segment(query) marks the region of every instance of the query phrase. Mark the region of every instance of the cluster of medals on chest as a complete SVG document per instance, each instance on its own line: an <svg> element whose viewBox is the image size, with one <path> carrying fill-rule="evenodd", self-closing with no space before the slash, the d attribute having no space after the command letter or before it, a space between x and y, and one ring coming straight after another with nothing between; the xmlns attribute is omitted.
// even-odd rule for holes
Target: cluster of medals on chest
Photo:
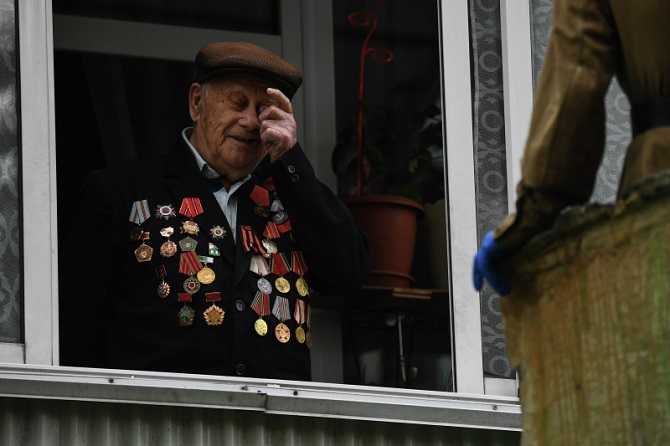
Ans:
<svg viewBox="0 0 670 446"><path fill-rule="evenodd" d="M250 307L260 316L253 327L258 335L265 336L268 330L263 317L269 315L269 296L272 291L272 285L265 276L272 272L278 275L274 282L275 289L281 293L288 293L292 286L283 274L288 271L295 271L299 276L294 285L299 295L305 298L309 293L309 287L304 277L307 267L300 251L293 251L287 254L278 252L277 245L271 240L287 232L292 237L290 222L278 198L269 201L267 197L273 188L269 179L263 188L256 186L250 197L255 202L255 214L267 219L267 224L261 241L251 230L250 226L241 226L245 250L253 252L250 270L260 276L257 282L258 291ZM177 315L180 327L189 327L195 322L195 311L189 304L202 285L212 284L216 277L214 270L208 267L220 253L215 241L227 237L227 231L221 226L214 226L209 230L210 238L207 257L195 253L198 241L191 237L199 235L200 227L193 219L203 212L199 198L184 198L178 212L189 219L181 223L179 232L185 236L176 244L171 238L175 233L173 225L160 228L160 235L165 238L159 249L159 254L167 260L179 253L179 272L187 276L183 283L183 292L178 293L178 300L182 306ZM130 221L136 224L129 237L133 241L142 243L133 251L138 262L150 262L154 254L154 249L146 243L150 238L150 233L142 228L142 223L152 215L147 200L140 200L132 204ZM284 321L291 318L288 298L276 296L272 312L279 322L275 329L275 335L280 342L287 343L292 336ZM294 339L311 347L311 335L302 328L303 323L310 325L310 309L304 300L297 299L293 317L298 324ZM221 299L220 292L205 293L205 300L211 304L203 314L206 323L211 326L222 325L226 312L215 303ZM160 282L157 289L158 296L164 299L170 295L171 288L165 279L168 274L164 265L156 267L156 274ZM170 204L160 204L153 209L156 219L168 221L177 216L177 210Z"/></svg>

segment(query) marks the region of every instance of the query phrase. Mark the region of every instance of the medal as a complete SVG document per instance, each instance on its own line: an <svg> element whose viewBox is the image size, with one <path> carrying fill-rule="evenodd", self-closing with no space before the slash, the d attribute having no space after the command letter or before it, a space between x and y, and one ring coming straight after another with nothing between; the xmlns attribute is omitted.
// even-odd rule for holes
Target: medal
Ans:
<svg viewBox="0 0 670 446"><path fill-rule="evenodd" d="M167 258L172 257L177 251L177 245L168 238L173 234L174 230L172 227L161 228L160 233L162 236L167 238L167 241L162 244L160 248L160 254Z"/></svg>
<svg viewBox="0 0 670 446"><path fill-rule="evenodd" d="M257 281L257 283L258 289L262 292L269 295L272 291L272 286L268 280L262 277Z"/></svg>
<svg viewBox="0 0 670 446"><path fill-rule="evenodd" d="M289 304L288 299L280 296L276 296L274 306L272 312L279 321L280 322L275 328L275 336L281 343L285 343L289 341L290 337L290 331L287 326L283 322L286 320L290 319Z"/></svg>
<svg viewBox="0 0 670 446"><path fill-rule="evenodd" d="M267 323L262 319L264 315L265 316L269 315L269 295L258 291L255 296L250 307L258 314L259 318L254 322L254 328L257 334L261 336L265 336L268 331Z"/></svg>
<svg viewBox="0 0 670 446"><path fill-rule="evenodd" d="M225 237L227 233L225 229L223 227L219 226L215 226L210 229L210 235L215 239L221 239Z"/></svg>
<svg viewBox="0 0 670 446"><path fill-rule="evenodd" d="M275 243L272 240L268 239L263 239L262 242L261 242L267 253L272 254L278 253L277 252L277 247Z"/></svg>
<svg viewBox="0 0 670 446"><path fill-rule="evenodd" d="M138 241L142 240L142 238L144 231L142 227L141 226L137 226L131 230L130 236L130 240L133 241Z"/></svg>
<svg viewBox="0 0 670 446"><path fill-rule="evenodd" d="M296 305L294 313L294 318L298 326L295 331L296 339L301 344L305 342L305 332L302 325L305 320L305 301L298 299L296 301Z"/></svg>
<svg viewBox="0 0 670 446"><path fill-rule="evenodd" d="M186 279L183 284L183 289L189 294L194 294L200 290L201 285L200 283L196 278L191 276Z"/></svg>
<svg viewBox="0 0 670 446"><path fill-rule="evenodd" d="M168 283L163 279L167 276L166 270L164 265L160 265L160 266L156 268L156 273L158 277L161 281L158 286L157 291L158 296L164 299L169 295L170 291L170 287Z"/></svg>
<svg viewBox="0 0 670 446"><path fill-rule="evenodd" d="M193 220L193 218L203 213L203 209L199 198L191 197L187 198L184 198L180 207L179 213L191 219L182 224L181 233L188 233L193 235L197 235L199 231L199 226Z"/></svg>
<svg viewBox="0 0 670 446"><path fill-rule="evenodd" d="M215 279L215 275L214 271L207 266L208 263L212 263L214 259L212 257L202 256L198 256L198 260L204 263L202 269L197 273L197 277L200 282L205 285L211 284Z"/></svg>
<svg viewBox="0 0 670 446"><path fill-rule="evenodd" d="M303 344L305 341L306 337L304 329L303 330L302 326L298 326L295 331L296 340L300 343Z"/></svg>
<svg viewBox="0 0 670 446"><path fill-rule="evenodd" d="M138 262L147 262L151 260L153 252L153 249L144 242L149 239L150 232L143 232L142 237L142 243L134 252L136 258Z"/></svg>
<svg viewBox="0 0 670 446"><path fill-rule="evenodd" d="M288 220L288 215L285 211L281 211L276 213L272 216L272 221L278 225L284 223Z"/></svg>
<svg viewBox="0 0 670 446"><path fill-rule="evenodd" d="M309 287L307 281L303 277L304 273L305 275L308 269L301 251L292 251L292 271L300 276L296 281L295 285L298 292L300 296L304 297L309 294Z"/></svg>
<svg viewBox="0 0 670 446"><path fill-rule="evenodd" d="M220 252L218 248L214 243L210 242L209 241L208 250L208 254L211 256L220 256Z"/></svg>
<svg viewBox="0 0 670 446"><path fill-rule="evenodd" d="M269 217L270 213L267 208L270 203L270 196L268 190L258 185L255 185L250 195L251 198L256 205L253 211L259 216L265 218Z"/></svg>
<svg viewBox="0 0 670 446"><path fill-rule="evenodd" d="M195 251L198 242L192 238L188 236L183 239L179 241L179 245L182 251L186 252L190 252Z"/></svg>
<svg viewBox="0 0 670 446"><path fill-rule="evenodd" d="M287 326L283 323L279 323L275 328L275 335L278 340L282 343L287 343L290 339L290 331Z"/></svg>
<svg viewBox="0 0 670 446"><path fill-rule="evenodd" d="M254 324L254 328L257 334L261 336L265 336L267 334L268 330L267 324L263 319L259 317L260 318L256 320Z"/></svg>
<svg viewBox="0 0 670 446"><path fill-rule="evenodd" d="M306 333L306 337L305 341L308 348L311 349L312 347L312 340L311 331Z"/></svg>
<svg viewBox="0 0 670 446"><path fill-rule="evenodd" d="M291 269L288 259L283 253L275 253L270 260L271 272L279 276L275 281L275 288L280 292L285 294L289 292L291 288L290 284L287 279L282 276L286 275Z"/></svg>
<svg viewBox="0 0 670 446"><path fill-rule="evenodd" d="M170 218L176 217L176 213L175 210L171 204L167 204L169 205L160 205L155 208L155 217L159 219L163 219L167 220Z"/></svg>
<svg viewBox="0 0 670 446"><path fill-rule="evenodd" d="M275 288L280 292L284 294L288 293L290 290L290 285L288 281L288 280L283 277L278 277L275 281Z"/></svg>
<svg viewBox="0 0 670 446"><path fill-rule="evenodd" d="M223 321L225 315L225 311L213 303L214 302L220 301L220 293L218 292L205 293L207 303L208 302L212 302L212 305L208 309L203 312L206 322L209 326L221 325Z"/></svg>
<svg viewBox="0 0 670 446"><path fill-rule="evenodd" d="M194 320L195 310L187 305L187 302L191 302L192 298L190 294L186 293L180 293L179 296L178 301L184 303L183 307L178 311L177 315L180 327L186 327L192 325Z"/></svg>

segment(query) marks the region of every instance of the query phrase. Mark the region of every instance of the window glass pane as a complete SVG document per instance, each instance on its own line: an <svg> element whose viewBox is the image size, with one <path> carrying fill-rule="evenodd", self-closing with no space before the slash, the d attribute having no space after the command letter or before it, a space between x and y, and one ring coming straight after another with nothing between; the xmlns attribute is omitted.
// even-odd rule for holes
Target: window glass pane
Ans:
<svg viewBox="0 0 670 446"><path fill-rule="evenodd" d="M18 141L17 74L17 53L15 31L15 6L13 0L0 0L0 342L22 342L22 270L20 214L20 192L19 161L20 157Z"/></svg>
<svg viewBox="0 0 670 446"><path fill-rule="evenodd" d="M53 0L53 11L57 14L69 14L121 20L125 20L183 26L272 34L279 34L278 7L278 0L247 0L243 2L219 1L144 0Z"/></svg>
<svg viewBox="0 0 670 446"><path fill-rule="evenodd" d="M506 214L508 209L507 194L505 132L500 12L499 1L470 1L472 66L474 81L473 102L473 127L475 155L478 233L481 239L485 233L495 228ZM483 360L484 372L486 376L503 377L512 377L512 369L507 355L500 307L499 296L486 284L481 293Z"/></svg>
<svg viewBox="0 0 670 446"><path fill-rule="evenodd" d="M450 342L449 284L446 243L444 168L440 80L439 33L437 3L390 2L383 0L333 1L333 10L338 142L333 158L338 180L338 193L343 196L354 196L358 193L357 166L359 87L363 87L363 122L362 145L366 162L360 194L389 194L415 197L422 203L424 213L419 222L408 284L408 297L398 297L386 280L373 274L374 283L364 288L344 312L345 382L355 384L394 386L440 390L452 390ZM360 77L362 47L368 35L367 54L364 60L364 79ZM390 239L388 245L398 245L408 234L407 230L403 235ZM376 213L376 221L387 228L392 218L387 219ZM381 256L373 242L373 262ZM381 231L373 227L367 231L371 238Z"/></svg>

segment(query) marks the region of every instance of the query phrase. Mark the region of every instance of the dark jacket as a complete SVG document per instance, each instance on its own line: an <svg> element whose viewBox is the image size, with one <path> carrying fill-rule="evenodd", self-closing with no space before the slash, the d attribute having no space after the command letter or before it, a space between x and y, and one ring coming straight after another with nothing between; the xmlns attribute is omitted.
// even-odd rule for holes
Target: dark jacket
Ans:
<svg viewBox="0 0 670 446"><path fill-rule="evenodd" d="M92 172L80 195L72 235L67 245L61 280L67 281L70 289L60 297L62 363L68 365L305 380L311 379L308 342L297 342L294 314L298 298L305 303L305 319L309 314L310 296L299 296L295 284L299 275L292 271L282 273L292 286L288 292L280 293L274 285L269 297L269 315L263 317L269 332L261 337L253 327L259 316L252 307L260 276L249 269L252 256L262 254L262 244L245 247L241 227L250 227L251 240L263 241L267 223L275 213L265 216L257 215L251 194L254 186L261 186L273 194L273 187L289 219L273 242L289 262L295 252L302 253L308 270L304 276L312 289L323 295L349 293L361 286L370 271L370 256L366 236L356 228L346 207L328 188L317 180L310 164L298 145L273 164L264 160L237 192L237 228L231 228L186 144L181 140L168 155L158 159L134 161ZM170 226L175 229L170 239L176 243L188 236L197 241L195 254L208 257L210 242L221 252L208 267L216 274L212 284L202 284L187 305L194 310L193 324L180 327L178 313L185 305L178 298L185 296L184 281L190 276L179 271L181 249L169 259L158 252L167 238L160 234L161 229ZM131 240L130 233L138 226L129 219L133 202L147 200L152 215L140 225L149 235L146 244L153 248L151 261L138 262L134 252L143 242ZM200 228L198 235L179 232L183 223L189 219L179 213L182 200L191 197L199 198L203 212L193 218ZM291 331L289 342L279 342L274 331L279 322L272 312L277 296L287 298L289 320L283 322ZM222 325L208 325L203 314L213 303L225 312ZM156 215L157 207L171 204L177 215L166 220ZM170 287L169 296L161 298L157 290L163 279ZM211 229L220 226L228 233L222 238L215 238ZM305 332L319 329L304 321L302 325ZM272 284L280 274L271 273L264 277ZM220 293L220 301L207 302L207 296L215 296ZM162 280L157 269L162 267L166 274ZM237 231L237 243L233 241L232 230ZM273 257L264 257L272 266Z"/></svg>

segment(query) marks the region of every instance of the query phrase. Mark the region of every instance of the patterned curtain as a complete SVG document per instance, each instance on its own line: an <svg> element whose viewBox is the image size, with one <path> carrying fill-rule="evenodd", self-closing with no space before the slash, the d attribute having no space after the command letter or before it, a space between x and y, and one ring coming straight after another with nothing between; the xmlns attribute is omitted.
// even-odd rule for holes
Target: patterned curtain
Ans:
<svg viewBox="0 0 670 446"><path fill-rule="evenodd" d="M22 264L20 248L21 235L19 205L20 180L19 175L19 154L17 134L18 126L18 117L16 83L17 65L15 38L15 7L14 0L0 0L0 342L22 342L21 316L22 306L22 280L21 276Z"/></svg>
<svg viewBox="0 0 670 446"><path fill-rule="evenodd" d="M501 33L499 0L471 0L469 5L473 78L473 125L476 178L477 221L480 238L499 224L508 210L507 197L506 158ZM513 372L507 356L499 302L500 296L486 285L481 293L481 304L484 372L486 376L511 377Z"/></svg>

